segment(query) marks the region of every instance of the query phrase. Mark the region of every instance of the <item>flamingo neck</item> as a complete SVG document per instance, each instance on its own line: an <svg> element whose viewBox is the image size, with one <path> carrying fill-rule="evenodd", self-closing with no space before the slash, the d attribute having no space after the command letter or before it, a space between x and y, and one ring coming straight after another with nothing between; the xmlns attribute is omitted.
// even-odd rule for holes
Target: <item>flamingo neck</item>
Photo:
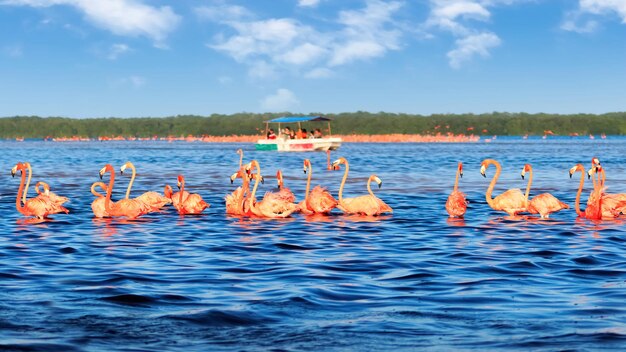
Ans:
<svg viewBox="0 0 626 352"><path fill-rule="evenodd" d="M128 163L128 167L132 169L131 179L128 185L125 197L127 199L129 199L130 194L132 186L134 182L136 175L136 169L132 163Z"/></svg>
<svg viewBox="0 0 626 352"><path fill-rule="evenodd" d="M103 189L106 190L106 185L102 182L96 182L91 185L91 193L95 196L99 198L104 197L103 195L96 191L95 187L99 186Z"/></svg>
<svg viewBox="0 0 626 352"><path fill-rule="evenodd" d="M241 169L243 165L243 152L240 148L237 152L240 156L239 167Z"/></svg>
<svg viewBox="0 0 626 352"><path fill-rule="evenodd" d="M500 163L492 159L488 159L486 162L487 166L494 164L496 168L496 172L494 176L491 181L486 193L486 200L490 207L493 208L495 207L494 201L492 197L492 193L496 183L500 175L501 171L501 167Z"/></svg>
<svg viewBox="0 0 626 352"><path fill-rule="evenodd" d="M32 170L31 166L29 162L26 162L25 165L28 171L28 178L26 183L24 192L22 196L22 202L25 203L26 203L26 199L28 192L29 186L31 182L32 176Z"/></svg>
<svg viewBox="0 0 626 352"><path fill-rule="evenodd" d="M255 183L251 194L249 200L249 204L251 210L254 206L255 197L259 182L260 176L256 176L255 179Z"/></svg>
<svg viewBox="0 0 626 352"><path fill-rule="evenodd" d="M184 177L181 181L181 185L179 195L179 204L182 205L183 203L183 195L185 187L185 182Z"/></svg>
<svg viewBox="0 0 626 352"><path fill-rule="evenodd" d="M367 189L369 194L373 197L375 197L375 196L371 188L371 183L374 179L374 175L370 176L367 182Z"/></svg>
<svg viewBox="0 0 626 352"><path fill-rule="evenodd" d="M328 170L332 170L331 162L330 157L330 150L327 150L327 168Z"/></svg>
<svg viewBox="0 0 626 352"><path fill-rule="evenodd" d="M525 202L528 203L529 193L530 191L533 178L533 172L532 167L528 167L530 168L529 173L528 183L526 188L525 197Z"/></svg>
<svg viewBox="0 0 626 352"><path fill-rule="evenodd" d="M305 205L307 201L309 196L311 179L312 177L312 168L310 164L307 165L308 170L307 181L305 192Z"/></svg>
<svg viewBox="0 0 626 352"><path fill-rule="evenodd" d="M26 174L22 168L20 185L18 189L17 197L16 198L16 208L21 214L26 215L27 215L25 209L25 200L24 201L24 205L22 205L21 199L22 199L26 177ZM25 199L25 195L24 198Z"/></svg>
<svg viewBox="0 0 626 352"><path fill-rule="evenodd" d="M344 173L340 187L338 197L339 195L339 203L343 204L343 189L348 176L349 170L349 164L347 160L343 159L345 165L345 169Z"/></svg>
<svg viewBox="0 0 626 352"><path fill-rule="evenodd" d="M106 191L105 206L105 208L106 212L110 214L111 210L111 197L112 191L114 184L115 173L113 169L111 168L110 170L106 170L110 173L110 179L109 184Z"/></svg>
<svg viewBox="0 0 626 352"><path fill-rule="evenodd" d="M460 169L457 169L457 171L454 185L453 190L455 193L458 189L458 184L460 172L461 172Z"/></svg>
<svg viewBox="0 0 626 352"><path fill-rule="evenodd" d="M576 196L575 201L575 210L578 216L580 217L584 217L585 213L580 210L580 199L584 183L585 174L584 167L580 167L581 176L579 186Z"/></svg>

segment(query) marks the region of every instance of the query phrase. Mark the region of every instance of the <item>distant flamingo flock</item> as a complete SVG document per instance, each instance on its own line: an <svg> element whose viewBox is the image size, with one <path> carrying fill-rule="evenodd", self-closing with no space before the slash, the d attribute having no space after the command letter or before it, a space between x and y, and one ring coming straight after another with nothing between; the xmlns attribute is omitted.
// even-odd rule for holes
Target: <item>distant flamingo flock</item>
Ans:
<svg viewBox="0 0 626 352"><path fill-rule="evenodd" d="M349 162L342 157L331 163L329 150L328 155L327 170L340 170L340 165L344 165L345 169L337 200L322 186L311 187L313 168L309 159L303 160L303 170L307 177L307 183L303 201L296 203L295 194L285 187L281 171L277 170L278 192L266 192L262 199L257 200L256 195L259 185L263 180L260 164L256 159L243 164L243 152L240 148L237 152L240 156L239 168L231 177L231 183L240 178L243 184L225 197L226 214L248 217L269 218L284 218L298 212L307 215L319 214L328 216L335 207L346 214L358 214L372 216L393 212L391 207L374 195L370 185L373 180L380 188L382 181L375 175L371 175L367 183L368 194L353 198L343 198L343 189L348 176ZM101 179L109 174L109 183L96 182L91 185L91 193L96 197L90 205L95 218L119 218L135 219L145 214L160 211L170 203L180 215L200 214L210 206L198 193L190 193L186 188L184 175L178 175L177 182L178 192L174 193L170 185L165 186L163 195L153 191L147 192L135 198L130 198L131 191L136 175L136 168L131 162L127 162L119 168L122 175L126 170L131 170L131 178L126 191L125 198L114 202L111 197L115 182L115 169L111 164L107 164L98 172ZM32 168L29 162L19 162L11 170L12 177L20 173L21 179L16 198L16 208L21 214L30 218L31 222L45 221L50 215L70 212L62 205L70 199L56 195L50 191L50 186L44 182L38 182L35 187L38 194L35 198L26 199L32 176ZM97 187L105 193L99 193Z"/></svg>
<svg viewBox="0 0 626 352"><path fill-rule="evenodd" d="M345 167L337 199L325 188L318 185L311 189L313 168L309 159L303 160L303 170L307 177L304 199L296 204L296 197L290 189L285 187L281 170L277 170L278 192L268 192L258 201L256 195L260 183L264 183L260 163L256 160L243 164L243 151L239 148L239 168L230 176L231 184L241 178L241 185L225 197L225 212L231 215L262 218L286 218L297 212L307 215L330 215L335 208L346 214L374 216L393 212L392 208L372 192L371 183L375 181L380 189L383 181L372 173L366 184L368 194L344 199L343 192L350 168L347 158L341 157L331 163L329 150L326 170L340 170L340 164ZM124 199L112 201L111 196L115 181L115 168L107 163L99 172L100 179L109 173L109 183L96 182L91 185L91 193L96 197L90 206L96 218L122 218L135 219L145 214L160 211L170 203L180 215L198 215L211 206L198 194L189 192L186 188L184 175L177 175L177 186L179 191L175 193L170 185L165 186L163 195L153 191L146 192L135 198L130 198L132 186L136 176L136 168L130 161L120 167L120 174L131 169L131 176ZM593 157L590 168L586 173L582 163L569 169L570 177L577 172L582 173L574 207L579 217L595 220L612 219L626 213L626 194L607 194L605 184L606 176L598 158ZM553 213L570 207L549 193L540 194L529 200L529 196L533 178L533 171L530 164L524 165L521 175L523 179L529 174L525 194L519 189L510 189L493 198L492 193L503 168L496 160L486 159L481 162L480 172L485 178L488 167L494 164L496 171L486 191L486 202L492 209L516 216L522 213L538 214L545 219ZM43 221L53 214L70 212L62 205L70 199L51 193L49 184L39 181L35 186L37 196L28 200L27 195L32 176L32 168L29 162L19 162L10 170L13 177L20 171L21 179L16 198L16 210L34 222ZM444 206L450 217L463 218L467 210L466 195L459 190L458 181L463 175L463 164L459 162L453 189ZM593 188L589 196L585 210L580 210L580 200L586 174L592 180ZM105 194L97 192L98 186Z"/></svg>

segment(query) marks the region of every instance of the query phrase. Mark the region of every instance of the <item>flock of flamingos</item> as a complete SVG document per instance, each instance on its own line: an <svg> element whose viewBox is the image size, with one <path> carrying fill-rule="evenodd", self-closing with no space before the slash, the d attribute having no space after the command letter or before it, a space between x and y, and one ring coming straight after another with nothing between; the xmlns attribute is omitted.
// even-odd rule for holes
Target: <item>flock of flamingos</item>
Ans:
<svg viewBox="0 0 626 352"><path fill-rule="evenodd" d="M297 212L307 215L317 214L328 215L336 208L344 213L372 216L393 212L391 207L373 194L370 182L375 181L380 188L383 182L375 175L371 175L367 182L368 194L353 198L343 198L343 189L348 176L349 162L342 156L331 164L329 151L327 170L339 170L341 163L345 168L337 200L322 186L311 187L312 166L309 159L304 159L303 170L308 173L304 200L296 204L294 194L284 186L281 170L277 172L279 192L267 192L259 202L256 197L257 190L263 179L258 161L254 160L243 164L243 151L239 149L240 160L238 170L230 176L231 183L240 178L243 184L225 197L226 214L263 218L285 218ZM110 200L115 180L115 169L108 163L99 172L101 180L108 172L110 183L96 182L91 185L91 192L96 197L90 206L96 218L120 217L134 219L142 215L160 210L171 203L180 215L200 214L210 206L200 195L185 190L185 179L182 174L177 177L178 192L174 193L172 187L166 184L163 195L153 191L147 192L136 198L130 198L131 189L136 175L136 170L132 162L126 162L120 169L121 175L129 168L132 174L124 199L115 202ZM590 169L587 173L581 163L570 169L570 177L576 172L582 172L574 208L579 216L594 220L611 219L626 213L626 194L605 194L605 174L598 158L593 157ZM496 172L486 192L486 201L492 209L505 212L513 217L521 213L540 214L541 218L548 218L551 213L570 208L548 192L528 200L533 174L532 167L527 163L522 170L522 179L529 172L528 182L525 194L519 189L510 189L492 199L492 193L501 172L501 165L493 159L486 159L481 164L480 173L486 177L486 169L495 164ZM38 195L27 200L27 194L32 176L32 169L29 162L19 162L10 170L13 177L20 171L21 180L16 199L16 210L34 222L45 221L49 215L70 212L62 205L70 199L54 194L46 182L37 182L35 189ZM445 207L450 217L462 218L466 214L467 204L466 197L458 188L459 177L463 175L463 166L459 161L453 190L447 200ZM586 173L593 181L593 188L584 211L580 211L580 199ZM97 186L104 190L105 194L98 193Z"/></svg>

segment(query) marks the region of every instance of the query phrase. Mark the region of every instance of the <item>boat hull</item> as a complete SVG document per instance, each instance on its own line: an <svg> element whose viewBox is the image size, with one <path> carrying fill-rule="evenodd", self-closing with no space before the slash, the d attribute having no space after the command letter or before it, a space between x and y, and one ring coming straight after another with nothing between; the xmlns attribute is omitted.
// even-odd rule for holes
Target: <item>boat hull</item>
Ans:
<svg viewBox="0 0 626 352"><path fill-rule="evenodd" d="M339 148L342 142L341 138L317 138L313 139L292 139L288 140L278 139L264 139L258 140L255 146L256 150L281 151L320 151L335 150Z"/></svg>

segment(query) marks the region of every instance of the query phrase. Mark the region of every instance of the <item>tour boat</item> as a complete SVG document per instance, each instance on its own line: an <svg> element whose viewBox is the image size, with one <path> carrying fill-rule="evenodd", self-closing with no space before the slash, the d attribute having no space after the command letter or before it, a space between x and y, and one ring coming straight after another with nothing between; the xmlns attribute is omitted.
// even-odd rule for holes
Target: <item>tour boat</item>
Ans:
<svg viewBox="0 0 626 352"><path fill-rule="evenodd" d="M268 136L269 126L270 122L278 124L277 134L275 139L269 139L267 138L258 140L255 146L257 150L297 151L320 151L335 150L339 148L342 142L341 138L331 136L330 123L331 119L320 116L286 116L266 121L266 126L265 135ZM321 138L313 138L291 139L286 135L282 133L281 124L290 123L296 123L300 131L302 122L319 122L324 121L328 122L328 135Z"/></svg>

